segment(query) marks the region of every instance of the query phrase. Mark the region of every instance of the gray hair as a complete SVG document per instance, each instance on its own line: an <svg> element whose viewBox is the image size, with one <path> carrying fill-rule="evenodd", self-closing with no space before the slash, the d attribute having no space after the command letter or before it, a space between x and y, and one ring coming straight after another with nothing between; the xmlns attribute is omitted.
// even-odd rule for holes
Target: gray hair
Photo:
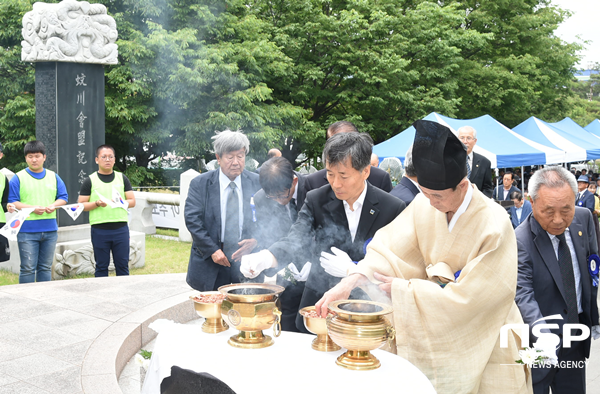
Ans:
<svg viewBox="0 0 600 394"><path fill-rule="evenodd" d="M413 146L411 145L406 153L405 158L404 167L405 165L405 175L412 177L416 177L417 176L415 168L412 159L412 154Z"/></svg>
<svg viewBox="0 0 600 394"><path fill-rule="evenodd" d="M469 126L462 126L457 130L457 134L460 135L460 132L463 131L467 132L472 131L473 137L473 138L477 139L477 132L473 127Z"/></svg>
<svg viewBox="0 0 600 394"><path fill-rule="evenodd" d="M534 173L529 181L529 194L534 201L538 198L538 194L541 187L545 186L552 189L561 188L567 185L571 188L576 197L578 190L576 181L572 174L567 170L559 166L551 166L539 170Z"/></svg>
<svg viewBox="0 0 600 394"><path fill-rule="evenodd" d="M361 171L370 165L373 142L372 138L367 133L347 132L343 132L334 135L327 140L323 152L323 163L333 165L345 162L347 158L350 158L352 167L357 171Z"/></svg>
<svg viewBox="0 0 600 394"><path fill-rule="evenodd" d="M232 131L228 129L221 132L216 131L214 136L212 137L213 141L213 147L215 154L221 157L226 153L239 150L244 149L246 154L250 153L249 152L249 141L246 135L243 134L241 130L236 131Z"/></svg>

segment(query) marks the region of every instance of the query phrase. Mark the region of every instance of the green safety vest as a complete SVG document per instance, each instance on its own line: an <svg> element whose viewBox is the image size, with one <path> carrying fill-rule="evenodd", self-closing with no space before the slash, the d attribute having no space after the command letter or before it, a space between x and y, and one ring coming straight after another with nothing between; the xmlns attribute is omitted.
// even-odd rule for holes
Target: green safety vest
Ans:
<svg viewBox="0 0 600 394"><path fill-rule="evenodd" d="M2 197L4 192L5 186L5 176L1 171L0 174L0 198ZM3 209L0 209L0 223L4 223L6 222L6 218L5 213Z"/></svg>
<svg viewBox="0 0 600 394"><path fill-rule="evenodd" d="M27 205L46 207L54 203L57 198L57 182L56 175L53 171L46 169L46 173L43 179L37 179L32 176L24 169L17 173L20 183L20 202ZM42 215L31 214L26 220L56 219L56 210L49 214L44 212Z"/></svg>
<svg viewBox="0 0 600 394"><path fill-rule="evenodd" d="M91 185L90 203L99 200L99 192L104 198L112 199L113 193L113 187L121 194L122 198L125 198L123 176L121 172L114 171L115 176L112 182L108 183L103 182L99 179L97 171L90 175ZM121 208L113 208L108 206L106 207L97 207L89 212L89 220L91 225L116 222L128 222L128 215L127 211Z"/></svg>

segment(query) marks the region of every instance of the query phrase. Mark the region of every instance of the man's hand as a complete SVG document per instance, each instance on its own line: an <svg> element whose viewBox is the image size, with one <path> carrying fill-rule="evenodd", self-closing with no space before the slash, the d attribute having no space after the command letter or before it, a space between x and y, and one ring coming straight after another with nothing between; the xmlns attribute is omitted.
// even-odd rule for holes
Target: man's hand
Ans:
<svg viewBox="0 0 600 394"><path fill-rule="evenodd" d="M48 213L49 214L55 211L56 207L53 205L51 205L45 208L45 213Z"/></svg>
<svg viewBox="0 0 600 394"><path fill-rule="evenodd" d="M46 212L46 208L44 207L35 207L35 208L33 212L34 214L41 215L45 213Z"/></svg>
<svg viewBox="0 0 600 394"><path fill-rule="evenodd" d="M335 247L331 247L332 254L322 251L320 259L320 265L324 268L325 272L332 276L342 278L346 277L349 269L354 267L355 263L351 259L347 253Z"/></svg>
<svg viewBox="0 0 600 394"><path fill-rule="evenodd" d="M256 240L252 238L253 239L245 239L239 242L238 244L240 247L237 251L233 253L232 258L236 262L241 260L242 256L250 254L257 244Z"/></svg>
<svg viewBox="0 0 600 394"><path fill-rule="evenodd" d="M98 200L95 202L97 207L106 207L107 205L107 203L101 200Z"/></svg>
<svg viewBox="0 0 600 394"><path fill-rule="evenodd" d="M272 253L265 249L259 252L242 256L241 260L241 264L240 271L245 277L250 279L254 278L260 274L263 270L277 266L277 261Z"/></svg>
<svg viewBox="0 0 600 394"><path fill-rule="evenodd" d="M392 281L396 278L392 277L386 276L376 272L374 272L374 278L382 283L378 285L380 289L381 290L386 293L388 297L391 297L391 293Z"/></svg>
<svg viewBox="0 0 600 394"><path fill-rule="evenodd" d="M211 255L212 258L214 263L224 266L229 267L231 266L227 258L221 249L219 249Z"/></svg>
<svg viewBox="0 0 600 394"><path fill-rule="evenodd" d="M352 290L356 287L364 283L369 282L367 278L361 274L354 274L345 278L338 284L324 294L324 295L315 306L317 314L323 318L327 317L329 303L335 301L348 299Z"/></svg>
<svg viewBox="0 0 600 394"><path fill-rule="evenodd" d="M12 203L8 203L7 206L7 210L10 214L11 213L15 212L16 208L16 206Z"/></svg>

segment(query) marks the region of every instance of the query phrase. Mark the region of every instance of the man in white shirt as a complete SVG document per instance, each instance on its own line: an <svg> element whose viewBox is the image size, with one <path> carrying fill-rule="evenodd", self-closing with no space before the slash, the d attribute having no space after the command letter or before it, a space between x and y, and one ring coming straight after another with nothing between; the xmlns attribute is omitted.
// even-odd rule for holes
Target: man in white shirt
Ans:
<svg viewBox="0 0 600 394"><path fill-rule="evenodd" d="M313 306L325 292L345 277L348 270L364 257L366 243L372 238L376 231L388 224L401 213L405 206L401 200L371 185L367 180L371 169L370 162L372 143L370 137L363 133L349 132L336 134L327 140L323 154L329 184L307 193L305 202L287 236L265 250L242 258L241 272L247 277L253 278L266 269L275 267L282 269L299 254L308 253L312 264L299 307ZM296 327L303 332L307 331L299 314L296 320Z"/></svg>

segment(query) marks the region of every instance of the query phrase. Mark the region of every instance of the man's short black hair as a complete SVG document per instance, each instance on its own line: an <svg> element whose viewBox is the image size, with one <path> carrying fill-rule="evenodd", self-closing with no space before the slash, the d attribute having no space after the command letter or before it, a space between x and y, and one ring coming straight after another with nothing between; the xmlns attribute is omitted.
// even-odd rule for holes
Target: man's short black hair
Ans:
<svg viewBox="0 0 600 394"><path fill-rule="evenodd" d="M516 199L519 201L521 201L523 197L522 193L517 191L513 191L515 192L510 193L510 198L511 200Z"/></svg>
<svg viewBox="0 0 600 394"><path fill-rule="evenodd" d="M325 145L322 158L324 164L335 165L340 163L344 163L350 157L352 167L358 171L361 171L370 165L370 160L372 151L373 141L371 137L366 133L348 132L342 132L334 135L328 139Z"/></svg>
<svg viewBox="0 0 600 394"><path fill-rule="evenodd" d="M292 183L295 175L291 164L288 160L282 157L274 157L263 163L259 176L259 182L266 195L271 196L275 196L289 190L292 186Z"/></svg>
<svg viewBox="0 0 600 394"><path fill-rule="evenodd" d="M26 156L29 154L40 153L44 156L46 151L45 145L40 141L36 140L33 141L27 142L24 148L24 156Z"/></svg>
<svg viewBox="0 0 600 394"><path fill-rule="evenodd" d="M510 175L512 180L514 180L514 173L510 171L508 171L504 173L503 178L506 175Z"/></svg>
<svg viewBox="0 0 600 394"><path fill-rule="evenodd" d="M327 130L326 134L326 138L328 139L330 138L334 135L338 133L345 132L358 132L358 130L356 126L351 122L347 121L339 121L330 125Z"/></svg>
<svg viewBox="0 0 600 394"><path fill-rule="evenodd" d="M110 145L106 144L105 144L98 146L96 149L95 156L98 157L99 153L102 149L110 149L113 151L113 155L117 156L116 155L116 152L114 148Z"/></svg>

